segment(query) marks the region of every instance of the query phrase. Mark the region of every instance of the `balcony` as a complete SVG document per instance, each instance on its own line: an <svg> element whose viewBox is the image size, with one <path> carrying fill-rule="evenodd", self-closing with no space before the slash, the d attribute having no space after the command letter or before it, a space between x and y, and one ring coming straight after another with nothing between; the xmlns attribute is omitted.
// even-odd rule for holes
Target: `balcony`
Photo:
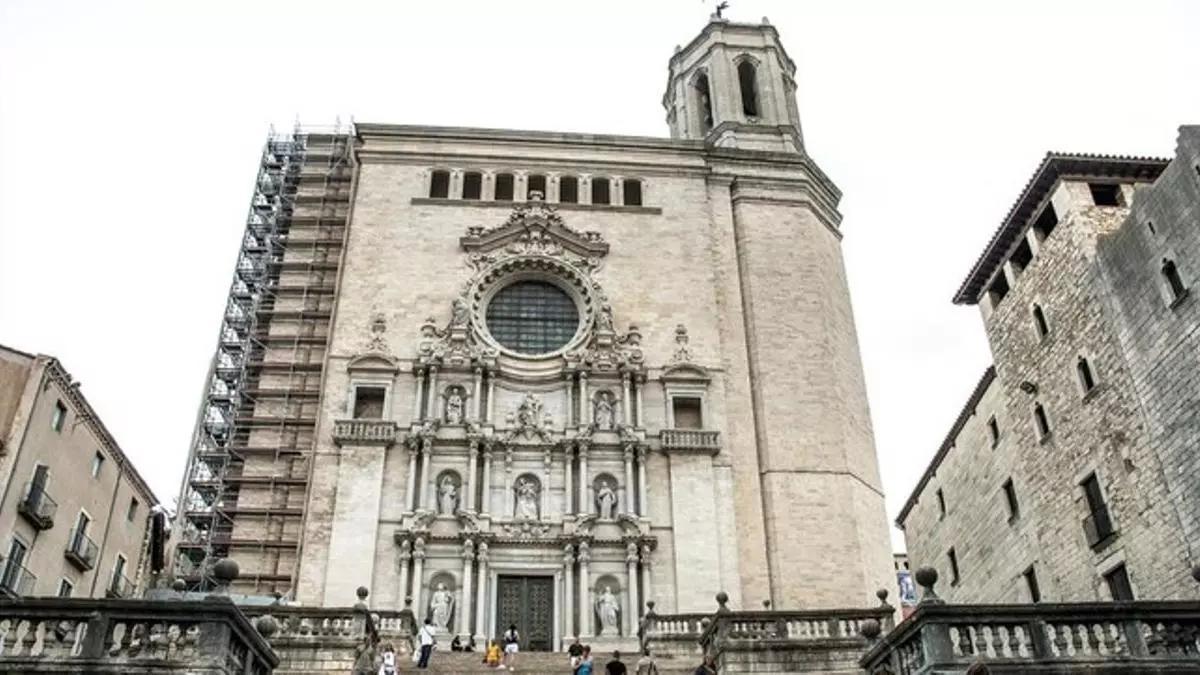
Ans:
<svg viewBox="0 0 1200 675"><path fill-rule="evenodd" d="M65 557L81 571L88 571L95 567L98 548L96 544L82 532L77 529L73 529L65 551Z"/></svg>
<svg viewBox="0 0 1200 675"><path fill-rule="evenodd" d="M134 593L134 588L133 584L127 577L122 574L114 572L109 585L106 591L106 597L111 598L123 598L128 599L133 597Z"/></svg>
<svg viewBox="0 0 1200 675"><path fill-rule="evenodd" d="M36 576L22 565L9 561L0 565L1 572L0 577L0 595L19 596L26 596L31 594L36 583Z"/></svg>
<svg viewBox="0 0 1200 675"><path fill-rule="evenodd" d="M25 487L25 496L18 506L19 513L24 517L38 530L45 530L51 528L54 523L54 518L57 508L57 503L46 492L44 486L37 486L32 483L27 483Z"/></svg>
<svg viewBox="0 0 1200 675"><path fill-rule="evenodd" d="M661 434L662 449L667 452L690 452L716 455L720 449L720 439L718 431L714 431L694 429L662 429Z"/></svg>
<svg viewBox="0 0 1200 675"><path fill-rule="evenodd" d="M1093 549L1099 549L1105 545L1117 534L1107 508L1102 508L1090 514L1083 519L1082 523L1088 544Z"/></svg>
<svg viewBox="0 0 1200 675"><path fill-rule="evenodd" d="M336 420L333 435L334 443L340 447L344 445L375 445L390 447L394 444L397 436L397 427L394 421L374 419L348 419L346 420Z"/></svg>

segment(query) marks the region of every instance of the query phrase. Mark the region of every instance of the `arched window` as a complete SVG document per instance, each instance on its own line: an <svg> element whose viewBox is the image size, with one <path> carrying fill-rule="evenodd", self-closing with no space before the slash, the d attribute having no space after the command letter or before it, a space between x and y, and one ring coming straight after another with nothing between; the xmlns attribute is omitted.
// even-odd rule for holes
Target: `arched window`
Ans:
<svg viewBox="0 0 1200 675"><path fill-rule="evenodd" d="M514 198L514 178L512 174L508 173L500 173L495 176L495 184L494 199L500 201L512 201Z"/></svg>
<svg viewBox="0 0 1200 675"><path fill-rule="evenodd" d="M743 60L737 68L743 111L746 116L752 118L757 117L759 113L759 108L757 99L756 68L750 60Z"/></svg>
<svg viewBox="0 0 1200 675"><path fill-rule="evenodd" d="M480 200L482 193L482 176L480 172L466 172L463 177L463 183L462 198L466 200Z"/></svg>
<svg viewBox="0 0 1200 675"><path fill-rule="evenodd" d="M559 202L564 203L578 203L578 192L579 182L577 177L573 176L561 176L559 183Z"/></svg>
<svg viewBox="0 0 1200 675"><path fill-rule="evenodd" d="M625 205L630 206L642 206L642 184L639 179L623 179L623 200Z"/></svg>
<svg viewBox="0 0 1200 675"><path fill-rule="evenodd" d="M700 113L700 117L701 127L703 131L709 131L713 126L713 119L711 95L708 79L706 75L701 73L694 80L694 87Z"/></svg>
<svg viewBox="0 0 1200 675"><path fill-rule="evenodd" d="M1172 260L1163 258L1161 273L1168 286L1171 296L1172 302L1178 300L1186 293L1186 289L1178 272L1176 265Z"/></svg>
<svg viewBox="0 0 1200 675"><path fill-rule="evenodd" d="M1033 306L1032 313L1038 338L1043 338L1047 336L1049 331L1048 324L1043 310L1040 305L1036 304Z"/></svg>
<svg viewBox="0 0 1200 675"><path fill-rule="evenodd" d="M449 195L449 189L450 175L448 171L442 170L434 170L431 176L429 197L434 198L447 198Z"/></svg>
<svg viewBox="0 0 1200 675"><path fill-rule="evenodd" d="M609 179L606 177L594 177L591 181L591 187L592 193L591 204L597 204L606 205L611 203Z"/></svg>
<svg viewBox="0 0 1200 675"><path fill-rule="evenodd" d="M1081 386L1085 394L1091 391L1095 386L1095 379L1092 370L1088 361L1085 357L1080 356L1077 361L1076 368Z"/></svg>
<svg viewBox="0 0 1200 675"><path fill-rule="evenodd" d="M1047 415L1044 408L1041 403L1036 403L1034 407L1034 420L1038 438L1042 439L1046 437L1050 434L1050 427Z"/></svg>
<svg viewBox="0 0 1200 675"><path fill-rule="evenodd" d="M531 198L532 193L536 191L541 193L543 200L546 195L546 176L539 174L533 174L528 176L527 181L527 199Z"/></svg>

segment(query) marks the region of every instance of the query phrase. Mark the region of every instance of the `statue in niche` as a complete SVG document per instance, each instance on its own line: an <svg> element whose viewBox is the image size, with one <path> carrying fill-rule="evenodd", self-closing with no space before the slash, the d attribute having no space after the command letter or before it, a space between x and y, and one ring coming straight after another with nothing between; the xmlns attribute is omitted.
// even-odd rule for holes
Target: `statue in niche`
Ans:
<svg viewBox="0 0 1200 675"><path fill-rule="evenodd" d="M435 626L442 631L448 630L454 603L454 598L452 593L446 589L445 583L439 583L430 600L430 608L431 618Z"/></svg>
<svg viewBox="0 0 1200 675"><path fill-rule="evenodd" d="M596 610L601 626L600 636L615 636L619 635L620 604L618 599L613 593L610 585L606 585L596 601Z"/></svg>
<svg viewBox="0 0 1200 675"><path fill-rule="evenodd" d="M613 428L615 415L615 403L613 395L607 391L601 391L596 396L594 404L593 420L597 428L603 430L610 430Z"/></svg>
<svg viewBox="0 0 1200 675"><path fill-rule="evenodd" d="M596 329L599 331L612 331L614 324L611 306L603 305L596 316Z"/></svg>
<svg viewBox="0 0 1200 675"><path fill-rule="evenodd" d="M617 496L610 481L601 481L598 488L596 497L600 518L610 520L615 518L616 512Z"/></svg>
<svg viewBox="0 0 1200 675"><path fill-rule="evenodd" d="M464 418L464 407L465 403L463 393L459 387L451 387L447 394L445 406L445 419L447 424L461 424Z"/></svg>
<svg viewBox="0 0 1200 675"><path fill-rule="evenodd" d="M521 428L536 427L540 426L541 418L542 404L536 395L531 393L526 395L522 403L518 408L517 419Z"/></svg>
<svg viewBox="0 0 1200 675"><path fill-rule="evenodd" d="M461 298L456 298L452 304L452 316L450 326L451 328L464 327L469 323L470 315L470 311L466 302Z"/></svg>
<svg viewBox="0 0 1200 675"><path fill-rule="evenodd" d="M458 503L458 487L454 479L451 475L448 474L443 476L439 484L438 499L438 510L440 514L452 515L456 512Z"/></svg>
<svg viewBox="0 0 1200 675"><path fill-rule="evenodd" d="M535 481L525 478L520 478L516 486L516 519L533 520L539 519L539 500L540 490Z"/></svg>

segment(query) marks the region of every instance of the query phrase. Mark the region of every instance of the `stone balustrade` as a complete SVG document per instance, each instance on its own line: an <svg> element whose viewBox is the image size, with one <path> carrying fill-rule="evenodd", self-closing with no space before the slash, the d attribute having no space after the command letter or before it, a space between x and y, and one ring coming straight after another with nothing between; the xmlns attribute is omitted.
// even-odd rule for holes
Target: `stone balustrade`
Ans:
<svg viewBox="0 0 1200 675"><path fill-rule="evenodd" d="M691 429L663 429L660 435L662 450L670 451L698 452L716 454L720 448L720 439L718 431Z"/></svg>
<svg viewBox="0 0 1200 675"><path fill-rule="evenodd" d="M657 658L676 658L685 659L690 663L697 662L696 657L701 654L700 639L712 618L713 613L687 613L668 615L658 615L650 612L644 617L641 629L642 646L649 649Z"/></svg>
<svg viewBox="0 0 1200 675"><path fill-rule="evenodd" d="M397 437L397 426L394 421L387 420L365 419L346 419L334 421L333 441L339 446L350 444L355 445L379 445L390 448L395 442Z"/></svg>
<svg viewBox="0 0 1200 675"><path fill-rule="evenodd" d="M0 672L129 674L134 673L195 673L239 675L268 675L279 662L267 643L228 599L193 601L108 600L75 598L30 598L19 600L0 600Z"/></svg>

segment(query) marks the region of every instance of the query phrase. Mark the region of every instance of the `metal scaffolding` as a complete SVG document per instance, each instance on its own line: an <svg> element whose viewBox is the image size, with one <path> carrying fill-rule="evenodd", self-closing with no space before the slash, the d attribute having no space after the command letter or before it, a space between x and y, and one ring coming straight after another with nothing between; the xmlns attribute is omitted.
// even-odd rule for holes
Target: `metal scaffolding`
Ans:
<svg viewBox="0 0 1200 675"><path fill-rule="evenodd" d="M289 134L270 133L264 148L219 335L196 423L176 517L174 556L175 573L193 591L213 588L212 564L220 558L235 558L242 568L237 590L247 593L292 595L299 562L300 531L306 502L324 356L328 343L335 287L346 232L353 167L353 125L327 130L299 127Z"/></svg>

